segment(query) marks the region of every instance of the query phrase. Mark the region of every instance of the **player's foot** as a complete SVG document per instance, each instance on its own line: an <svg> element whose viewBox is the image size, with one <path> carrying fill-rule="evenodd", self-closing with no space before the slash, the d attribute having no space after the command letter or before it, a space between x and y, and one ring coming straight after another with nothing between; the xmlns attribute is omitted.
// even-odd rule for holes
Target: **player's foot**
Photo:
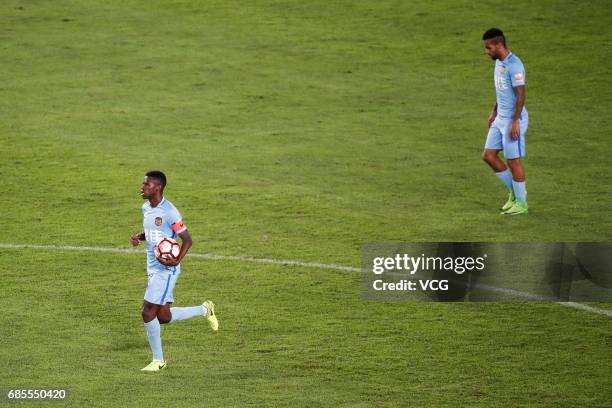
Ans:
<svg viewBox="0 0 612 408"><path fill-rule="evenodd" d="M157 360L154 359L150 364L145 367L141 369L141 371L146 372L157 372L167 367L167 363L165 361Z"/></svg>
<svg viewBox="0 0 612 408"><path fill-rule="evenodd" d="M515 196L513 190L510 190L508 194L508 199L506 203L501 207L502 212L504 212L510 209L515 203Z"/></svg>
<svg viewBox="0 0 612 408"><path fill-rule="evenodd" d="M211 329L215 332L217 332L218 331L219 323L214 311L214 304L212 301L208 300L201 305L207 309L207 315L203 317L205 317L210 325Z"/></svg>
<svg viewBox="0 0 612 408"><path fill-rule="evenodd" d="M508 215L518 215L527 214L528 212L528 207L526 202L522 202L516 201L512 207L506 211L501 214Z"/></svg>

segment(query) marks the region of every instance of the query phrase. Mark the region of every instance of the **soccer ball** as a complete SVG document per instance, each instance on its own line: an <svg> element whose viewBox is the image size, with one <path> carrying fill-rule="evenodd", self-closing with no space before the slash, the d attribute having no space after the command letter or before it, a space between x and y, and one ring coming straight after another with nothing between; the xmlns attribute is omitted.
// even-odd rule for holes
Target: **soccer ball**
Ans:
<svg viewBox="0 0 612 408"><path fill-rule="evenodd" d="M174 239L170 238L164 238L155 246L154 251L156 257L161 259L170 261L175 260L178 256L180 252L180 247L178 243Z"/></svg>

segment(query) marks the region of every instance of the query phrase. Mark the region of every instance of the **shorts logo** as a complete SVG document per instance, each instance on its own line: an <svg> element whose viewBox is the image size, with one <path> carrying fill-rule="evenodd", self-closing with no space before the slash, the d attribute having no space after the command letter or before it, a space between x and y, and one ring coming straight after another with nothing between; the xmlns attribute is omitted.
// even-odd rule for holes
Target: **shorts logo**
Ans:
<svg viewBox="0 0 612 408"><path fill-rule="evenodd" d="M155 221L155 225L157 226L160 226L162 223L162 218L160 217L156 217L154 223Z"/></svg>
<svg viewBox="0 0 612 408"><path fill-rule="evenodd" d="M522 73L516 73L514 77L515 81L521 81L523 80L523 76Z"/></svg>

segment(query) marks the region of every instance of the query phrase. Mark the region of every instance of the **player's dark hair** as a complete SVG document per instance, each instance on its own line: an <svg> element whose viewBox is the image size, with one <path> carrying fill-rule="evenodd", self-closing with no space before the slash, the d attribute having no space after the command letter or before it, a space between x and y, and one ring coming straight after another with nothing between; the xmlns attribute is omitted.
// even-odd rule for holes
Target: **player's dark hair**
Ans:
<svg viewBox="0 0 612 408"><path fill-rule="evenodd" d="M162 186L162 191L166 185L167 181L167 179L165 175L162 171L157 170L153 170L146 173L146 176L157 180L160 182Z"/></svg>
<svg viewBox="0 0 612 408"><path fill-rule="evenodd" d="M494 39L503 43L504 47L506 46L506 40L504 34L500 29L496 28L492 28L488 30L483 34L483 41L485 40Z"/></svg>

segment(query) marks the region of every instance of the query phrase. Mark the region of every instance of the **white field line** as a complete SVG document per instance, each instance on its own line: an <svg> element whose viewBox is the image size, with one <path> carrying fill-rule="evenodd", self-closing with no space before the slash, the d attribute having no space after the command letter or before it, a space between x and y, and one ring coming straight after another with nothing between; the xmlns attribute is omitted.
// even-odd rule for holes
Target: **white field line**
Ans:
<svg viewBox="0 0 612 408"><path fill-rule="evenodd" d="M268 264L285 265L292 265L309 268L326 269L361 273L361 268L347 266L343 265L314 262L307 262L296 260L288 260L265 258L257 258L245 256L229 256L205 253L189 253L189 257L193 257L214 260L222 260ZM99 247L87 246L51 245L21 244L0 243L0 248L11 249L34 249L68 251L87 251L113 253L144 254L144 250L129 248ZM488 290L496 292L514 295L523 299L540 301L545 300L553 300L555 299L543 296L515 290L508 288L501 288L477 283L475 286ZM612 318L612 310L608 309L600 308L574 302L554 302L560 305L607 316Z"/></svg>
<svg viewBox="0 0 612 408"><path fill-rule="evenodd" d="M262 258L256 258L245 256L228 256L205 253L195 253L189 252L189 257L194 257L215 260L223 260L283 265L291 265L314 268L327 269L355 272L361 272L360 268L351 267L342 265L311 262L306 262L294 260L286 260ZM73 251L90 251L99 252L145 254L145 251L141 249L129 248L102 247L82 246L50 245L22 244L14 244L0 243L0 248L13 249L37 249L50 250Z"/></svg>
<svg viewBox="0 0 612 408"><path fill-rule="evenodd" d="M476 283L476 287L495 292L508 294L523 298L524 299L538 301L552 301L563 306L569 307L594 313L601 314L612 317L612 310L608 309L600 308L574 302L559 302L554 298L515 290L508 288L501 288L489 285Z"/></svg>

